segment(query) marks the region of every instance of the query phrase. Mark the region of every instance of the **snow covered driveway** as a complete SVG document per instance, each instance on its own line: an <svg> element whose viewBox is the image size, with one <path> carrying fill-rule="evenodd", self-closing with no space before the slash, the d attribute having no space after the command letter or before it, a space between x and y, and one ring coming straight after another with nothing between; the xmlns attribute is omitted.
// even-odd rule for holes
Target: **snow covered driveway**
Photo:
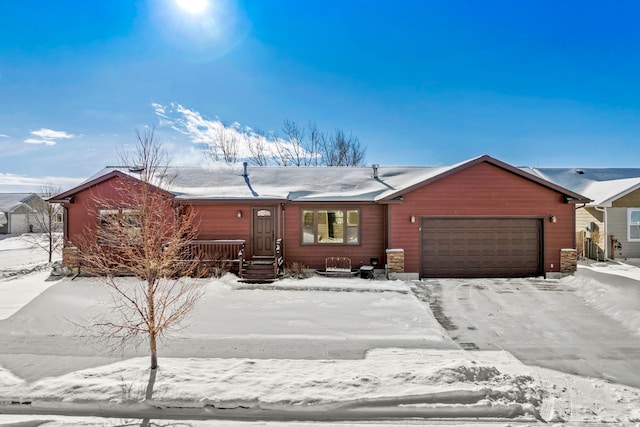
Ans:
<svg viewBox="0 0 640 427"><path fill-rule="evenodd" d="M544 367L578 375L599 378L640 388L640 339L629 323L615 317L615 313L600 309L597 304L587 303L589 295L581 287L597 288L592 284L586 283L584 278L571 277L561 280L525 279L428 280L416 285L428 294L427 299L434 313L453 339L463 348L470 350L507 350L527 365ZM610 283L602 283L601 289L615 292L615 284L613 279Z"/></svg>

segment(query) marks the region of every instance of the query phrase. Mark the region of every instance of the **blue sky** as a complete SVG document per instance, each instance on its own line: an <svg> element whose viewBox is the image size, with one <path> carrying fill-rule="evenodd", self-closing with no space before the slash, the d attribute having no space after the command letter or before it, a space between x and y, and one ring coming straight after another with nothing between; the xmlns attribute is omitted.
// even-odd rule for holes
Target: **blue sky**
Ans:
<svg viewBox="0 0 640 427"><path fill-rule="evenodd" d="M285 118L303 124L311 120L327 131L339 128L354 134L367 149L367 162L394 165L448 165L485 153L517 166L639 167L640 152L640 3L635 1L420 1L210 0L203 12L193 13L181 8L176 0L128 0L0 1L0 183L22 178L63 177L85 178L107 164L118 164L116 150L134 142L135 129L155 125L157 137L169 149L175 165L204 162L194 143L198 138L188 126L175 126L195 117L206 126L219 121L268 131L279 131Z"/></svg>

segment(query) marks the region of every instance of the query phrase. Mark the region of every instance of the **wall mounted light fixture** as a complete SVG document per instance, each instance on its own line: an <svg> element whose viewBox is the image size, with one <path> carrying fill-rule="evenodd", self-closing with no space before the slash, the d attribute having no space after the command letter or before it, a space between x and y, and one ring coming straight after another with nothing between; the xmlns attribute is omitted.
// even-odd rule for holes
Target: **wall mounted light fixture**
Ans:
<svg viewBox="0 0 640 427"><path fill-rule="evenodd" d="M556 223L557 221L557 217L555 215L551 215L549 218L550 222L552 223Z"/></svg>
<svg viewBox="0 0 640 427"><path fill-rule="evenodd" d="M415 223L416 222L416 218L415 215L411 215L410 217L410 221L411 223Z"/></svg>
<svg viewBox="0 0 640 427"><path fill-rule="evenodd" d="M236 214L237 218L242 218L242 210L238 210Z"/></svg>

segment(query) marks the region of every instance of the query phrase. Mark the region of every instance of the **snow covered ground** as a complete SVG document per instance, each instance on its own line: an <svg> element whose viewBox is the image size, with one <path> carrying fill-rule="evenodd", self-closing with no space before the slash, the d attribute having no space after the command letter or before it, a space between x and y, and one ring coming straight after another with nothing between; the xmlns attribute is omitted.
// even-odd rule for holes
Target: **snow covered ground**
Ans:
<svg viewBox="0 0 640 427"><path fill-rule="evenodd" d="M48 253L37 244L46 245L46 239L44 235L36 233L28 233L21 235L0 235L0 278L31 271L47 264L48 258ZM58 260L61 254L58 253L54 255Z"/></svg>
<svg viewBox="0 0 640 427"><path fill-rule="evenodd" d="M19 423L50 426L69 425L122 425L122 420L107 421L88 417L97 414L137 417L183 418L186 413L200 417L240 417L232 425L244 425L242 416L257 415L267 425L281 425L277 420L355 419L361 417L392 419L400 416L431 417L462 417L459 422L471 424L473 417L509 417L534 424L540 419L556 422L640 422L640 389L525 365L505 351L464 351L456 348L425 305L412 294L413 283L317 277L305 280L283 280L275 286L245 286L230 276L204 282L206 297L175 338L160 348L160 362L152 400L143 401L149 373L145 348L112 354L84 334L81 325L103 311L108 294L98 280L84 278L46 281L46 272L38 271L3 277L2 269L17 270L11 265L0 268L0 415L0 425ZM587 303L633 328L640 315L636 289L580 274L563 280L578 288ZM15 245L14 251L23 250L15 238L0 240L0 249ZM85 414L79 418L63 418L56 414ZM621 267L628 274L639 274L640 269Z"/></svg>

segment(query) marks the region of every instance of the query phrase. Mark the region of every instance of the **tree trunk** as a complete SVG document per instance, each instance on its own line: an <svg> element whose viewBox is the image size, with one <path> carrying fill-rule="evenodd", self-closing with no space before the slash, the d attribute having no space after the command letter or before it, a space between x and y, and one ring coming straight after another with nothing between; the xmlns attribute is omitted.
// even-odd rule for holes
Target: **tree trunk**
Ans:
<svg viewBox="0 0 640 427"><path fill-rule="evenodd" d="M156 338L156 334L151 332L150 337L150 346L151 360L151 364L150 368L153 370L157 368L158 366L157 347Z"/></svg>

